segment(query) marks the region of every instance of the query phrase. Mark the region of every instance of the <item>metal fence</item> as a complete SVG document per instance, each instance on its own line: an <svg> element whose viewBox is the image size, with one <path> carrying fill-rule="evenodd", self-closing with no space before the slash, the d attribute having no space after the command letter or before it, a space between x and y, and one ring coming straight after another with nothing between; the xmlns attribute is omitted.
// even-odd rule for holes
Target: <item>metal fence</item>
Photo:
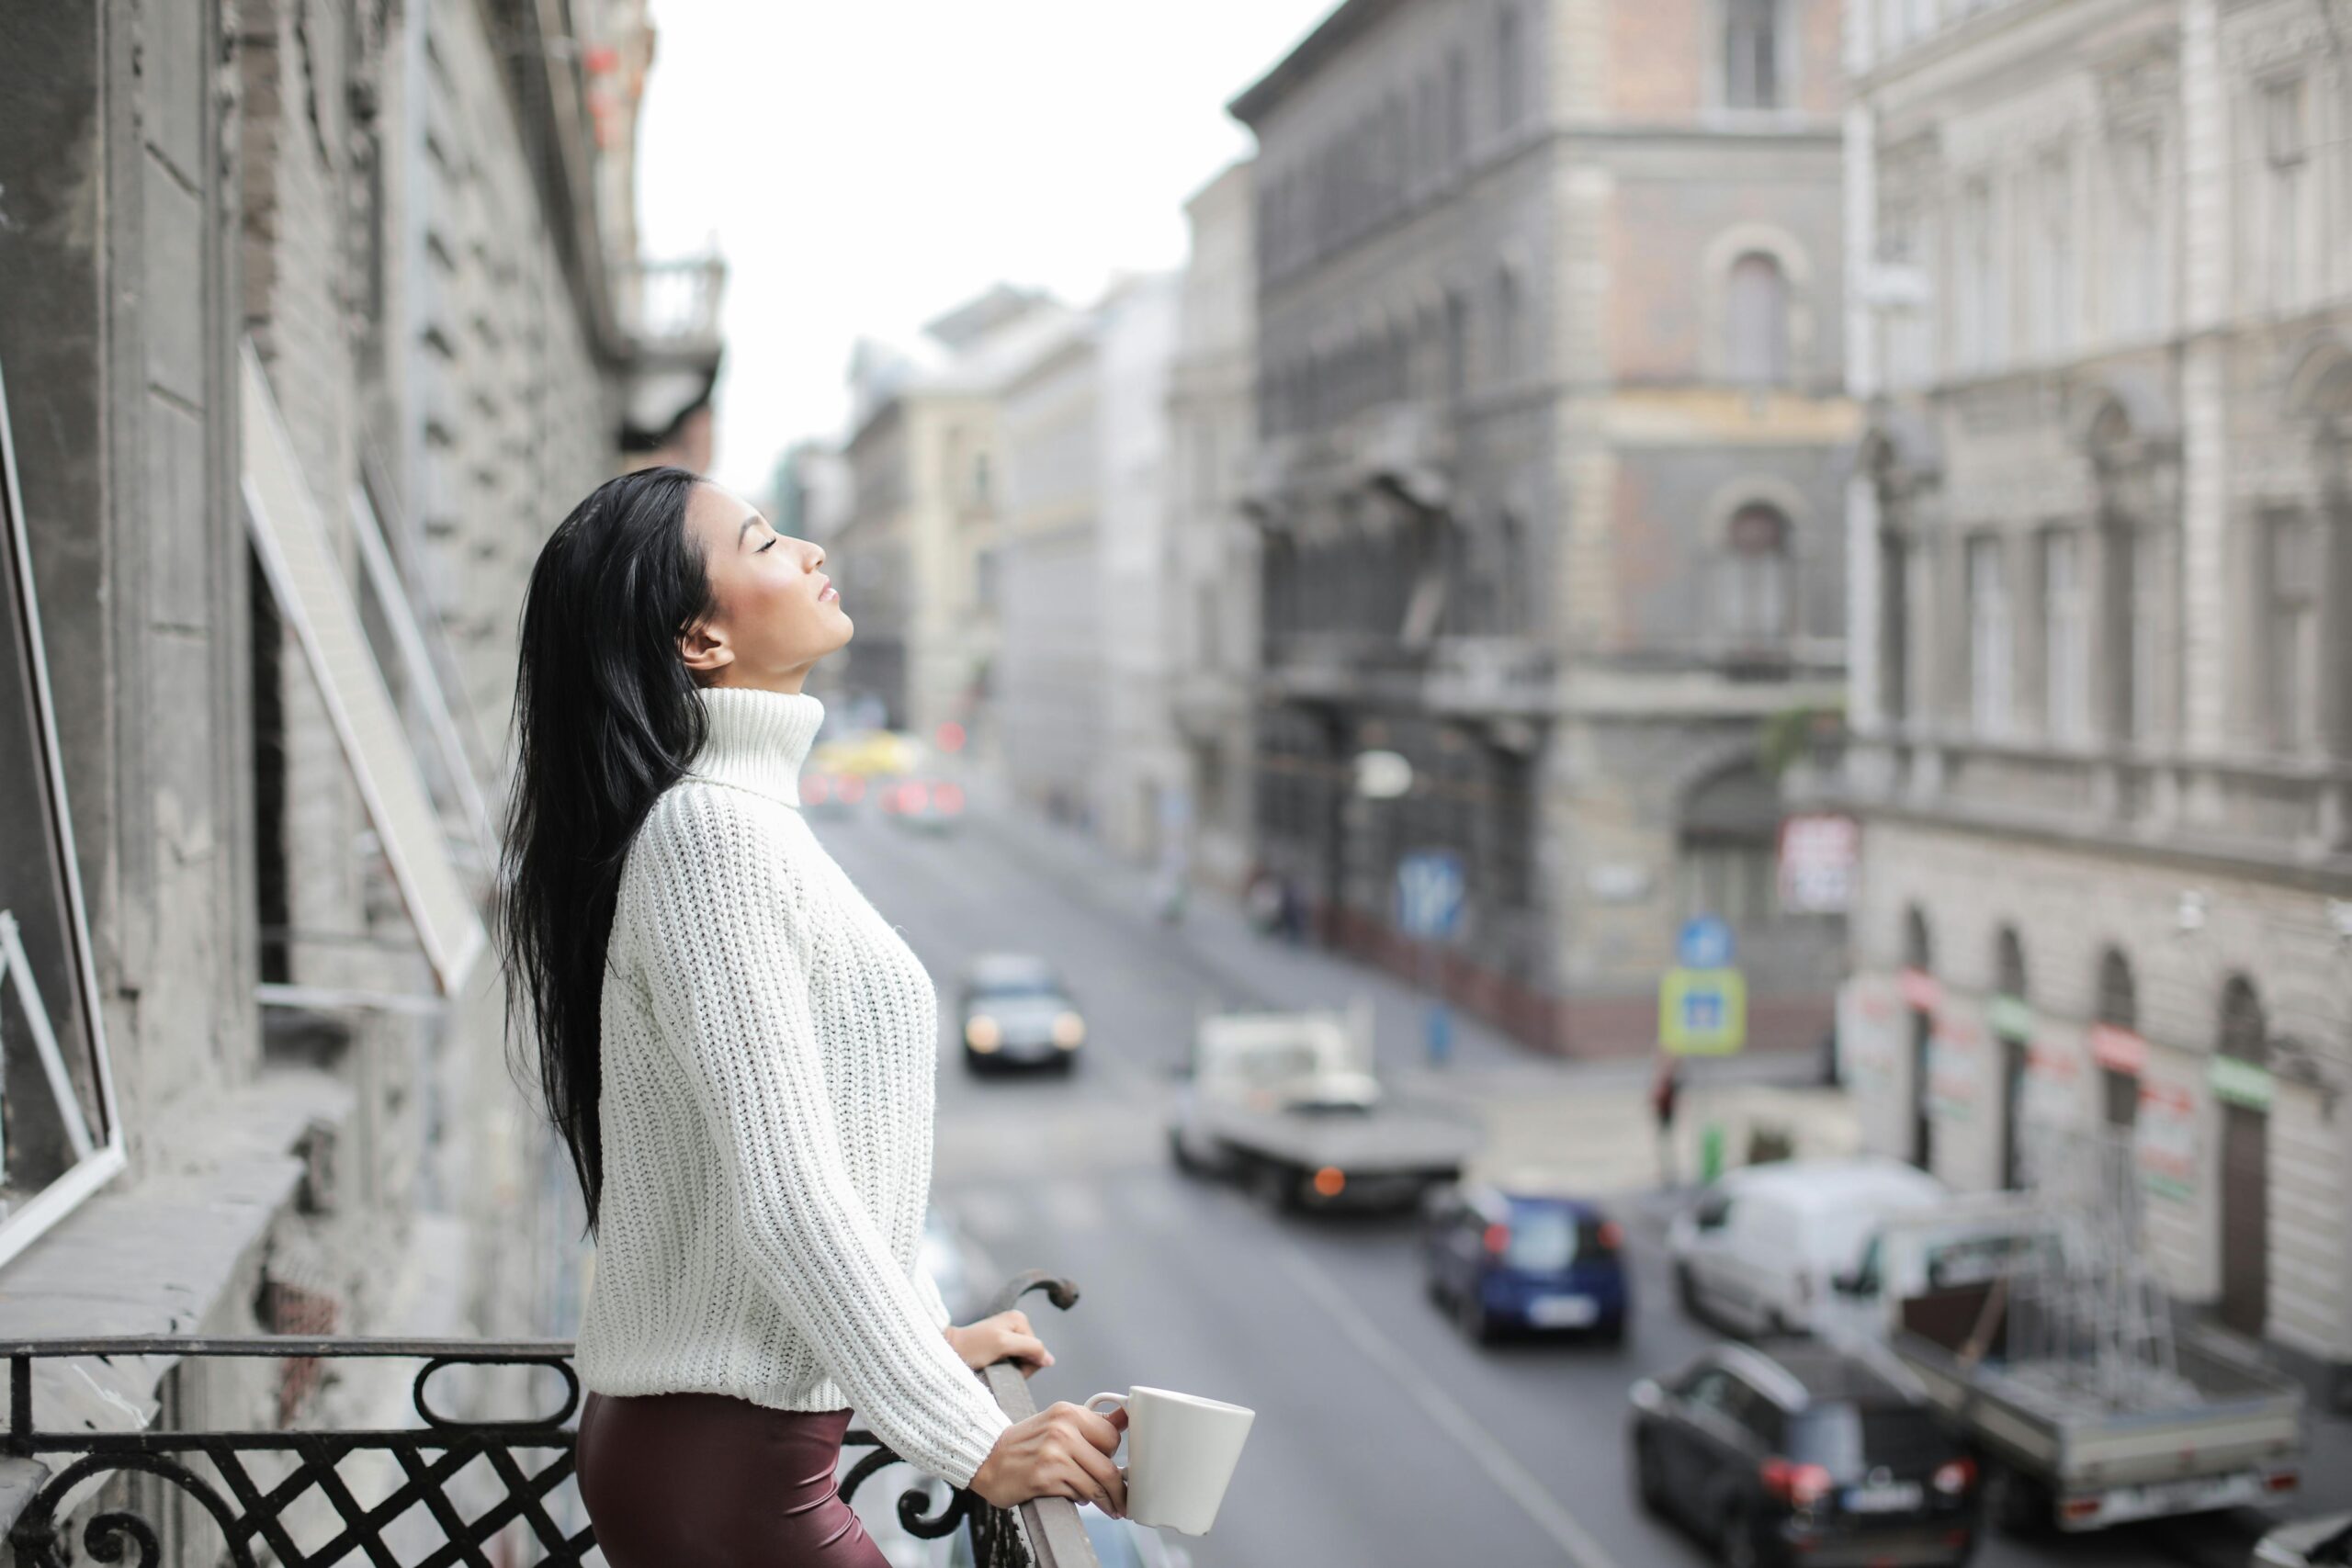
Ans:
<svg viewBox="0 0 2352 1568"><path fill-rule="evenodd" d="M59 1568L78 1559L164 1568L171 1528L163 1515L200 1513L220 1535L220 1555L239 1568L319 1568L355 1561L383 1568L510 1568L518 1563L563 1568L603 1562L573 1498L558 1496L572 1475L580 1386L569 1342L260 1337L136 1337L0 1341L10 1370L6 1451L47 1469L6 1533L17 1563ZM36 1361L123 1357L277 1362L279 1391L296 1390L283 1430L189 1430L167 1422L119 1433L43 1428L34 1402ZM931 1486L915 1486L898 1498L897 1517L912 1536L935 1539L967 1529L976 1568L1097 1568L1073 1503L1053 1497L1001 1510L960 1489L940 1506ZM305 1396L333 1364L365 1359L420 1361L407 1397L415 1424L374 1430L308 1430L300 1426ZM455 1418L434 1404L435 1379L457 1367L474 1367L560 1391L551 1409L506 1419ZM870 1431L853 1428L843 1447L865 1449L840 1483L845 1499L880 1471L903 1461ZM1020 1369L1005 1362L981 1374L1002 1408L1017 1421L1036 1410ZM1079 1294L1071 1283L1034 1271L1009 1282L989 1310L1002 1312L1036 1289L1066 1311ZM149 1488L112 1484L138 1475L153 1479Z"/></svg>

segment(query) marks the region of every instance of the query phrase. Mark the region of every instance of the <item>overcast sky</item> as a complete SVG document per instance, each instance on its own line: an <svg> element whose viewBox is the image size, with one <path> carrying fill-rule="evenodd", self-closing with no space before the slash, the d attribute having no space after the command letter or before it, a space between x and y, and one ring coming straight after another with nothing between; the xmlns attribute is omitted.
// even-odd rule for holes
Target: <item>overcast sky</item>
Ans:
<svg viewBox="0 0 2352 1568"><path fill-rule="evenodd" d="M805 434L839 435L848 408L843 375L855 337L910 340L922 323L1000 279L1046 287L1075 303L1090 299L1114 273L1180 265L1185 246L1182 202L1250 146L1222 106L1287 51L1337 0L1189 0L1182 6L1105 5L1102 0L654 0L657 49L641 124L639 205L645 249L656 258L701 251L714 238L729 263L715 477L739 490L758 491L786 444Z"/></svg>

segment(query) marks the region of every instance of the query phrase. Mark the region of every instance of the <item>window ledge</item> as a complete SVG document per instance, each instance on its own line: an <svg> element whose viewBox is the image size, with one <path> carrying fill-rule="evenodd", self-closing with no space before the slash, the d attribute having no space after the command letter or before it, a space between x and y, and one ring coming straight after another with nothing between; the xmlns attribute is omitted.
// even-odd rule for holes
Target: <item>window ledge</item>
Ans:
<svg viewBox="0 0 2352 1568"><path fill-rule="evenodd" d="M153 1161L141 1180L102 1191L43 1235L0 1271L0 1338L187 1334L204 1330L249 1267L270 1225L295 1198L308 1168L294 1146L312 1126L345 1122L353 1106L351 1090L329 1075L303 1069L274 1069L182 1124L202 1130L199 1139ZM34 1363L35 1407L47 1429L136 1430L153 1417L170 1358L139 1356ZM49 1472L38 1460L0 1458L0 1531L9 1527Z"/></svg>

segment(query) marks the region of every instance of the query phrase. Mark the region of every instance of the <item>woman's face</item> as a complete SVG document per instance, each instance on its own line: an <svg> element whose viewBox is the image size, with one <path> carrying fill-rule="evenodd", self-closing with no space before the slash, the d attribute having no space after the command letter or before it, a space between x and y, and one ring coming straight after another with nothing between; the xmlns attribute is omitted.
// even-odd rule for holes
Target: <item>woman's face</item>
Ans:
<svg viewBox="0 0 2352 1568"><path fill-rule="evenodd" d="M703 553L716 610L709 618L680 637L680 655L699 683L708 686L745 686L797 693L816 660L847 644L854 628L820 566L825 558L820 546L778 535L755 508L719 486L705 481L693 486L686 511L687 531Z"/></svg>

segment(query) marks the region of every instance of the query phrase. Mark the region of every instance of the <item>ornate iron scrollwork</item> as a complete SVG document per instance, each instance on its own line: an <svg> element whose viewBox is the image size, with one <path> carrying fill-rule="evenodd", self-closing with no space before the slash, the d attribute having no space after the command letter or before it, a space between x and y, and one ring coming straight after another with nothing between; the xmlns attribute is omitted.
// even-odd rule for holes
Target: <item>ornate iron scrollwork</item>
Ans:
<svg viewBox="0 0 2352 1568"><path fill-rule="evenodd" d="M263 1551L288 1568L319 1568L345 1562L398 1562L386 1531L421 1506L440 1542L411 1568L487 1568L491 1541L519 1522L535 1540L538 1568L582 1568L594 1550L591 1528L568 1529L553 1495L572 1476L580 1387L569 1343L281 1337L158 1337L0 1342L10 1371L7 1453L56 1464L7 1530L17 1561L36 1568L67 1568L69 1554L134 1568L164 1568L165 1543L154 1521L126 1506L105 1507L80 1525L78 1552L71 1551L67 1501L94 1476L144 1474L171 1488L209 1517L235 1568L255 1568ZM389 1431L42 1431L35 1418L31 1369L35 1360L111 1356L232 1359L409 1359L424 1362L409 1389L416 1426ZM1070 1503L1050 1498L1001 1510L958 1488L941 1502L930 1484L907 1489L897 1500L898 1520L914 1536L934 1540L968 1528L976 1568L1094 1568ZM553 1411L517 1419L461 1421L442 1413L427 1398L434 1374L455 1365L553 1371L565 1391ZM338 1466L364 1454L389 1458L401 1480L379 1502L363 1504ZM839 1485L845 1500L876 1472L902 1461L870 1431L851 1430L843 1446L866 1448ZM1008 1284L990 1311L1009 1310L1023 1294L1041 1288L1064 1309L1078 1298L1070 1283L1032 1271ZM288 1515L314 1497L333 1517L331 1539L306 1551L293 1537ZM998 1401L1017 1419L1035 1411L1017 1370L999 1366L986 1376ZM493 1500L453 1495L452 1483L481 1461L496 1479Z"/></svg>

